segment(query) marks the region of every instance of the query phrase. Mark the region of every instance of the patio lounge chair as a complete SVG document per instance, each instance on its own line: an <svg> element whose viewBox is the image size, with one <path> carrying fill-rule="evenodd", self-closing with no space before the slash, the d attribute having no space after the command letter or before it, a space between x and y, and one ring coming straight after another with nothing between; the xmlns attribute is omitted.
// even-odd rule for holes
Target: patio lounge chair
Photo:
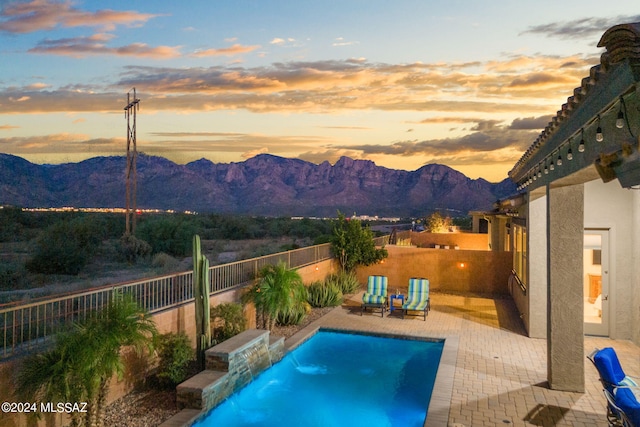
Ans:
<svg viewBox="0 0 640 427"><path fill-rule="evenodd" d="M387 303L387 293L388 281L386 276L369 276L368 278L367 289L362 298L361 315L365 310L367 308L377 308L381 309L381 314L383 318Z"/></svg>
<svg viewBox="0 0 640 427"><path fill-rule="evenodd" d="M422 278L410 278L409 283L408 292L406 302L402 305L403 317L410 311L423 311L423 320L426 321L426 317L430 309L429 288L429 280Z"/></svg>
<svg viewBox="0 0 640 427"><path fill-rule="evenodd" d="M625 374L614 349L610 347L600 349L596 349L587 356L598 370L605 395L607 399L607 419L611 425L640 427L640 405L634 395L632 389L640 390L635 379Z"/></svg>

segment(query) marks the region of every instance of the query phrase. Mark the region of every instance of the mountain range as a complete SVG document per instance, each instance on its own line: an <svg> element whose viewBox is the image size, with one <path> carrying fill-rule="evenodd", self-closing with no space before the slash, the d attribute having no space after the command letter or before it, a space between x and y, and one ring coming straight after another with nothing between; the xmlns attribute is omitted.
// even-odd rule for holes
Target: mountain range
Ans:
<svg viewBox="0 0 640 427"><path fill-rule="evenodd" d="M263 154L238 163L216 163L203 159L181 165L161 157L139 154L137 160L137 207L189 211L287 216L334 216L338 212L385 216L411 216L426 215L437 209L448 209L465 215L471 210L489 210L495 201L516 192L516 185L508 179L498 183L491 183L483 179L471 179L447 166L435 164L426 165L414 171L395 170L379 166L370 161L342 157L333 165L326 161L320 164ZM13 205L25 207L124 207L126 158L122 156L97 157L76 163L53 165L38 165L16 156L0 153L0 205Z"/></svg>

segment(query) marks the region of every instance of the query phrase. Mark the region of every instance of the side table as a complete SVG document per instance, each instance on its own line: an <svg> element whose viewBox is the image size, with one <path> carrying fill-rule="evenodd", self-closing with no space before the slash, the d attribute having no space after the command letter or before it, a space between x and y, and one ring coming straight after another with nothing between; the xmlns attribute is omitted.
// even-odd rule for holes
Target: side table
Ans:
<svg viewBox="0 0 640 427"><path fill-rule="evenodd" d="M389 310L390 312L394 311L394 300L400 300L402 306L404 303L405 296L402 294L394 294L390 295L390 303Z"/></svg>

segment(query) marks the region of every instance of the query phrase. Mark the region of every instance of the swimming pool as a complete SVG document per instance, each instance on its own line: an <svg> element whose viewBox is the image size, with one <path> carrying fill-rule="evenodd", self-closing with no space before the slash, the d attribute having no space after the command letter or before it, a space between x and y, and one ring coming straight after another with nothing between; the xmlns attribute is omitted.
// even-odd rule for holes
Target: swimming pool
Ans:
<svg viewBox="0 0 640 427"><path fill-rule="evenodd" d="M444 344L443 340L431 341L404 339L321 330L245 387L231 396L193 425L199 427L223 426L228 427L258 426L265 427L325 427L338 426L421 427L424 422Z"/></svg>

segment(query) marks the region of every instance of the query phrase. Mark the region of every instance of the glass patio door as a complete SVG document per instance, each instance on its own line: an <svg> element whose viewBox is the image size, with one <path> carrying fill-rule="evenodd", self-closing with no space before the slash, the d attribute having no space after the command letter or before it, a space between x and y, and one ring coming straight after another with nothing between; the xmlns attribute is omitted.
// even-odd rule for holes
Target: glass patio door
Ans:
<svg viewBox="0 0 640 427"><path fill-rule="evenodd" d="M608 230L585 229L584 234L583 259L584 319L584 331L586 335L609 336L609 253Z"/></svg>

